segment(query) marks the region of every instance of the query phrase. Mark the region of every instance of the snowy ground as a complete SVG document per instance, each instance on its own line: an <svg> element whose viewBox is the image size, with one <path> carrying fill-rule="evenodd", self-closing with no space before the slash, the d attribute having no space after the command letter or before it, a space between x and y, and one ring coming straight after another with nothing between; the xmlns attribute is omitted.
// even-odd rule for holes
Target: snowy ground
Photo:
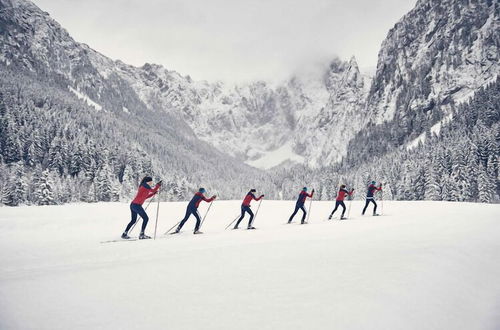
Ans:
<svg viewBox="0 0 500 330"><path fill-rule="evenodd" d="M194 221L190 219L181 235L152 240L103 244L99 242L118 237L128 220L128 205L119 203L99 204L79 204L44 207L0 208L0 329L339 329L500 329L500 205L435 202L385 202L383 217L360 217L361 202L353 202L350 221L323 221L333 203L314 203L309 225L283 225L292 209L293 202L264 201L255 224L259 230L224 231L224 227L238 212L240 201L216 201L204 225L205 235L191 235ZM158 233L163 232L182 217L186 203L161 203ZM148 233L153 233L156 204L147 211L153 220L148 227Z"/></svg>

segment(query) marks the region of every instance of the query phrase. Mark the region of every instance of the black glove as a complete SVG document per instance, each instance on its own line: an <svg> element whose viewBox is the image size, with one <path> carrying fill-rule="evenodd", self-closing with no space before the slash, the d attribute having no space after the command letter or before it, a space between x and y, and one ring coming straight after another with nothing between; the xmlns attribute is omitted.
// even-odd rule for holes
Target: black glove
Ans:
<svg viewBox="0 0 500 330"><path fill-rule="evenodd" d="M261 197L261 198L265 196L263 193L260 197Z"/></svg>
<svg viewBox="0 0 500 330"><path fill-rule="evenodd" d="M162 180L161 180L156 184L160 186L162 185Z"/></svg>

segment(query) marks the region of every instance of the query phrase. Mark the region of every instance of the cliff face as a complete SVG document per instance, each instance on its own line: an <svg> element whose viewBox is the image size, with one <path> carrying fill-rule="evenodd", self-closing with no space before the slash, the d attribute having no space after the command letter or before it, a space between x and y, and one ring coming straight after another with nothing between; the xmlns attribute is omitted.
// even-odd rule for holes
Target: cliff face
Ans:
<svg viewBox="0 0 500 330"><path fill-rule="evenodd" d="M499 52L498 47L500 42L498 2L492 1L422 0L417 3L415 8L402 18L389 32L380 50L377 71L368 98L369 107L376 113L375 124L401 117L406 113L421 111L427 112L436 107L445 106L452 101L459 102L470 96L479 88L494 80L499 73ZM442 110L446 112L446 106Z"/></svg>

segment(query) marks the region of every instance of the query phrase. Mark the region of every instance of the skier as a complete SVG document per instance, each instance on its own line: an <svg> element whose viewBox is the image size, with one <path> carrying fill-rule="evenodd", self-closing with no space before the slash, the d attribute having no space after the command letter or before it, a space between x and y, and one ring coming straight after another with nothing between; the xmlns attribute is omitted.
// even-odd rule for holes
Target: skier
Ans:
<svg viewBox="0 0 500 330"><path fill-rule="evenodd" d="M248 224L247 229L254 229L256 228L252 226L252 220L253 222L254 215L250 207L250 204L252 200L256 200L257 201L261 200L264 196L264 195L259 196L261 197L256 198L254 194L256 191L256 189L251 189L247 194L245 197L241 206L241 215L233 229L238 229L238 227L240 223L244 217L246 212L250 215L250 218Z"/></svg>
<svg viewBox="0 0 500 330"><path fill-rule="evenodd" d="M377 208L377 204L375 201L374 196L374 192L377 191L381 191L382 189L382 184L379 185L379 187L376 187L376 181L372 181L368 188L366 199L366 202L362 212L362 215L364 215L367 208L370 202L374 204L373 216L377 216L380 215L376 213Z"/></svg>
<svg viewBox="0 0 500 330"><path fill-rule="evenodd" d="M351 195L353 194L354 190L355 189L351 189L350 193L346 188L346 185L342 184L340 187L336 200L335 208L334 209L331 213L328 219L329 220L331 220L339 205L342 206L343 210L340 219L341 220L347 219L344 216L346 209L346 207L344 203L344 199L346 195L352 196Z"/></svg>
<svg viewBox="0 0 500 330"><path fill-rule="evenodd" d="M202 200L209 203L216 199L216 195L214 195L208 199L203 195L206 191L205 188L200 188L198 192L192 198L187 207L186 213L184 218L182 219L177 228L172 234L176 234L180 232L181 229L190 216L194 215L196 219L196 225L194 230L194 234L203 234L199 229L200 229L201 220L197 210Z"/></svg>
<svg viewBox="0 0 500 330"><path fill-rule="evenodd" d="M144 234L145 229L149 219L145 211L142 206L145 200L155 195L162 185L162 181L160 181L156 184L154 188L150 188L154 181L151 177L147 176L142 179L136 196L130 205L131 215L131 220L124 231L121 236L122 239L129 239L128 232L135 223L136 223L138 214L142 217L143 221L140 236L139 234L139 239L150 239L151 237Z"/></svg>
<svg viewBox="0 0 500 330"><path fill-rule="evenodd" d="M303 214L301 222L301 224L305 224L306 215L307 213L304 207L304 204L307 197L308 197L312 198L315 191L314 188L310 194L307 193L307 187L304 187L300 193L297 200L294 212L293 213L290 217L288 221L288 225L292 222L294 216L295 216L299 209L302 210Z"/></svg>

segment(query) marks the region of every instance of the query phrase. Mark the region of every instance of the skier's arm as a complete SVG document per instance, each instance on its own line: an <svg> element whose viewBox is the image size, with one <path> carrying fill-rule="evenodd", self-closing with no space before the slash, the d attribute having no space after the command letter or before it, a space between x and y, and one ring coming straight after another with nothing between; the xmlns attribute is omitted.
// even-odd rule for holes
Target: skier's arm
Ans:
<svg viewBox="0 0 500 330"><path fill-rule="evenodd" d="M265 195L261 195L261 196L257 198L254 196L253 195L253 199L257 201L261 200L264 196Z"/></svg>
<svg viewBox="0 0 500 330"><path fill-rule="evenodd" d="M352 188L350 192L347 192L349 196L353 196L352 195L354 191L354 188L353 190Z"/></svg>
<svg viewBox="0 0 500 330"><path fill-rule="evenodd" d="M211 198L207 198L203 195L201 195L201 198L206 202L212 202L214 199L215 201L216 195L212 196Z"/></svg>
<svg viewBox="0 0 500 330"><path fill-rule="evenodd" d="M148 198L156 194L157 192L160 188L162 184L161 180L160 182L157 183L154 188L151 189L148 193Z"/></svg>
<svg viewBox="0 0 500 330"><path fill-rule="evenodd" d="M306 191L307 198L308 197L312 198L315 191L314 188L311 193L312 194L308 194Z"/></svg>

